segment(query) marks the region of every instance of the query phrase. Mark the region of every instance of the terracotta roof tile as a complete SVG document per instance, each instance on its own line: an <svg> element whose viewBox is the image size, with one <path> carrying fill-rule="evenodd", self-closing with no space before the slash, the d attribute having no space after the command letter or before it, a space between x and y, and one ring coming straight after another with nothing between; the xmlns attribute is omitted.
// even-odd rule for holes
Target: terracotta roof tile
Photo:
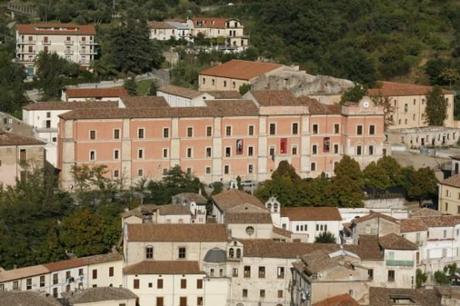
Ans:
<svg viewBox="0 0 460 306"><path fill-rule="evenodd" d="M94 25L79 25L71 23L66 23L40 22L42 23L22 24L17 24L16 29L20 34L49 35L96 35L96 30Z"/></svg>
<svg viewBox="0 0 460 306"><path fill-rule="evenodd" d="M241 99L241 94L237 91L203 91L203 93L207 93L212 96L216 99Z"/></svg>
<svg viewBox="0 0 460 306"><path fill-rule="evenodd" d="M266 212L267 213L256 213L252 212L250 213L235 213L227 212L229 213L225 213L225 223L228 224L272 224L272 221L270 213Z"/></svg>
<svg viewBox="0 0 460 306"><path fill-rule="evenodd" d="M49 296L46 296L40 293L32 291L7 291L3 292L0 292L0 306L61 306L63 305L54 298Z"/></svg>
<svg viewBox="0 0 460 306"><path fill-rule="evenodd" d="M420 218L424 223L427 227L452 227L458 224L460 224L460 215L441 215L443 216L431 217L422 217Z"/></svg>
<svg viewBox="0 0 460 306"><path fill-rule="evenodd" d="M221 224L128 224L128 242L132 241L136 242L222 242L227 241L228 235L225 225Z"/></svg>
<svg viewBox="0 0 460 306"><path fill-rule="evenodd" d="M118 108L118 103L114 101L113 102L109 101L100 101L78 102L70 102L54 101L52 102L42 102L32 103L27 105L22 109L29 110L73 110L78 109L99 108Z"/></svg>
<svg viewBox="0 0 460 306"><path fill-rule="evenodd" d="M305 102L301 99L296 98L290 91L286 90L265 90L261 91L251 91L252 95L260 106L305 106Z"/></svg>
<svg viewBox="0 0 460 306"><path fill-rule="evenodd" d="M173 95L174 95L186 98L191 99L198 97L206 93L200 92L192 89L171 85L166 85L158 89L158 91Z"/></svg>
<svg viewBox="0 0 460 306"><path fill-rule="evenodd" d="M126 107L127 108L152 108L165 107L169 107L169 105L163 97L153 96L126 96L121 98L123 103Z"/></svg>
<svg viewBox="0 0 460 306"><path fill-rule="evenodd" d="M379 238L379 243L384 249L399 250L418 250L418 248L416 245L405 238L394 233L390 233L392 234L389 234Z"/></svg>
<svg viewBox="0 0 460 306"><path fill-rule="evenodd" d="M369 290L369 305L376 306L394 306L395 304L393 301L394 298L402 298L409 299L413 301L414 305L421 306L441 306L441 298L434 289L407 289L391 288L371 287Z"/></svg>
<svg viewBox="0 0 460 306"><path fill-rule="evenodd" d="M109 253L107 254L95 255L86 257L76 258L55 262L44 264L45 267L51 272L64 270L87 265L97 264L109 262L122 260L122 255L118 253Z"/></svg>
<svg viewBox="0 0 460 306"><path fill-rule="evenodd" d="M0 271L0 282L5 282L13 280L31 277L48 273L50 271L43 265L34 265L36 266L31 266L20 268L9 270Z"/></svg>
<svg viewBox="0 0 460 306"><path fill-rule="evenodd" d="M225 18L211 17L195 17L191 19L193 23L195 28L216 28L225 29L226 27L226 21L229 20Z"/></svg>
<svg viewBox="0 0 460 306"><path fill-rule="evenodd" d="M124 300L132 299L136 299L139 297L129 290L125 288L107 287L98 287L94 288L90 288L79 291L77 291L69 296L68 300L72 306L73 305L79 303L93 303L105 301Z"/></svg>
<svg viewBox="0 0 460 306"><path fill-rule="evenodd" d="M88 98L109 97L121 97L128 96L127 90L123 87L113 87L111 88L69 88L65 89L65 93L68 98Z"/></svg>
<svg viewBox="0 0 460 306"><path fill-rule="evenodd" d="M313 306L359 306L359 303L349 295L347 294L344 294L340 295L334 296L313 304Z"/></svg>
<svg viewBox="0 0 460 306"><path fill-rule="evenodd" d="M381 81L377 83L378 87L369 89L367 94L370 96L403 96L422 95L426 95L432 90L432 86L419 85L415 84ZM452 92L444 90L445 95Z"/></svg>
<svg viewBox="0 0 460 306"><path fill-rule="evenodd" d="M269 72L282 67L282 65L273 63L260 62L239 60L232 60L227 62L201 71L199 75L204 75L211 76L227 78L243 80L250 80L258 76Z"/></svg>
<svg viewBox="0 0 460 306"><path fill-rule="evenodd" d="M441 185L446 185L455 187L459 187L460 189L460 174L456 174L458 175L454 175L440 182Z"/></svg>
<svg viewBox="0 0 460 306"><path fill-rule="evenodd" d="M1 132L0 130L0 146L17 146L38 145L44 145L45 143L39 140L32 137L24 136L17 134L6 132Z"/></svg>
<svg viewBox="0 0 460 306"><path fill-rule="evenodd" d="M387 215L380 213L372 211L369 214L365 216L353 219L354 224L355 223L359 223L370 220L376 218L381 218L391 222L399 224L400 221L397 219Z"/></svg>
<svg viewBox="0 0 460 306"><path fill-rule="evenodd" d="M234 207L245 204L250 204L256 206L260 208L265 208L264 204L260 200L253 196L243 191L232 189L230 190L224 191L216 195L212 196L214 202L221 211L225 211Z"/></svg>
<svg viewBox="0 0 460 306"><path fill-rule="evenodd" d="M432 209L428 208L417 208L412 210L411 209L410 214L411 218L424 217L440 216L444 214L443 213L437 210Z"/></svg>
<svg viewBox="0 0 460 306"><path fill-rule="evenodd" d="M335 244L304 243L296 242L283 242L270 239L250 239L246 240L240 240L244 246L244 257L252 257L275 258L289 258L294 259L319 249L324 249L330 252L338 250L339 246Z"/></svg>
<svg viewBox="0 0 460 306"><path fill-rule="evenodd" d="M175 29L175 27L171 24L167 22L163 21L150 21L148 24L149 28L154 29Z"/></svg>
<svg viewBox="0 0 460 306"><path fill-rule="evenodd" d="M379 241L377 236L373 235L360 235L359 240L357 245L344 245L344 249L351 252L356 254L363 260L375 261L379 261L383 260L383 252L381 252Z"/></svg>
<svg viewBox="0 0 460 306"><path fill-rule="evenodd" d="M123 270L123 274L205 274L199 268L199 263L196 261L184 261L179 260L175 261L145 261L125 267Z"/></svg>
<svg viewBox="0 0 460 306"><path fill-rule="evenodd" d="M339 210L335 207L282 207L281 210L281 217L288 217L292 221L341 221L342 219Z"/></svg>
<svg viewBox="0 0 460 306"><path fill-rule="evenodd" d="M403 233L412 232L425 231L427 230L427 226L425 224L422 219L416 218L412 218L408 219L404 219L400 221L400 232Z"/></svg>
<svg viewBox="0 0 460 306"><path fill-rule="evenodd" d="M273 233L283 236L287 238L291 238L292 234L292 232L284 229L273 226L272 231L273 229Z"/></svg>
<svg viewBox="0 0 460 306"><path fill-rule="evenodd" d="M315 99L314 99L307 97L298 97L298 99L302 101L304 104L308 106L309 114L320 115L342 114L341 113L341 105L337 104L332 104L330 105L321 103Z"/></svg>
<svg viewBox="0 0 460 306"><path fill-rule="evenodd" d="M165 205L162 205L158 206L158 208L160 215L189 215L191 214L190 209L182 205L176 204L169 204Z"/></svg>

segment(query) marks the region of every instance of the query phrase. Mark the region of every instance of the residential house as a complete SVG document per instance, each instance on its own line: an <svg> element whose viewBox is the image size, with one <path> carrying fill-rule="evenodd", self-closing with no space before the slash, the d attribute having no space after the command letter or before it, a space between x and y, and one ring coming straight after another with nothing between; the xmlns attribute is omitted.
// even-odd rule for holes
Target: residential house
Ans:
<svg viewBox="0 0 460 306"><path fill-rule="evenodd" d="M67 102L76 102L99 101L111 101L120 102L122 98L128 96L127 90L123 87L112 87L106 88L98 87L94 88L66 87L62 92L61 100Z"/></svg>
<svg viewBox="0 0 460 306"><path fill-rule="evenodd" d="M46 152L45 147L45 143L32 137L23 136L16 134L4 132L0 132L0 185L9 186L16 185L16 180L23 180L27 178L27 174L36 169L43 169L45 165Z"/></svg>
<svg viewBox="0 0 460 306"><path fill-rule="evenodd" d="M173 196L171 200L172 204L178 204L187 207L190 211L192 215L192 223L206 223L207 215L207 209L208 201L205 197L200 194L196 193L180 193Z"/></svg>
<svg viewBox="0 0 460 306"><path fill-rule="evenodd" d="M76 63L83 67L88 68L92 63L96 54L96 44L95 40L96 30L94 25L80 25L69 23L62 23L45 22L41 23L21 24L16 25L16 58L18 62L24 65L27 71L28 75L34 75L35 60L40 52L49 53L55 53L69 61Z"/></svg>
<svg viewBox="0 0 460 306"><path fill-rule="evenodd" d="M191 219L196 215L188 207L178 204L157 205L153 204L143 204L131 210L127 211L122 214L122 224L135 224L148 223L161 224L170 223L187 224L194 223L195 218ZM205 223L205 214L203 218L200 223Z"/></svg>
<svg viewBox="0 0 460 306"><path fill-rule="evenodd" d="M438 210L445 214L454 214L452 215L460 214L460 174L456 174L449 177L438 183ZM452 170L456 171L455 168Z"/></svg>
<svg viewBox="0 0 460 306"><path fill-rule="evenodd" d="M394 288L374 287L369 288L369 305L384 306L409 305L418 306L441 306L441 297L437 293L435 289L404 289Z"/></svg>
<svg viewBox="0 0 460 306"><path fill-rule="evenodd" d="M34 134L33 127L27 124L26 123L10 114L4 112L0 112L0 131L5 132L22 135L23 136L34 137Z"/></svg>
<svg viewBox="0 0 460 306"><path fill-rule="evenodd" d="M355 244L359 239L360 235L375 235L381 237L393 233L399 233L400 229L400 220L394 218L384 214L373 212L366 216L353 219L349 228L351 230L351 234ZM347 236L346 232L344 236Z"/></svg>
<svg viewBox="0 0 460 306"><path fill-rule="evenodd" d="M192 30L190 26L187 22L178 20L166 20L164 21L152 21L148 23L150 31L150 39L164 41L172 39L179 40L185 40L189 42L193 42Z"/></svg>
<svg viewBox="0 0 460 306"><path fill-rule="evenodd" d="M391 106L391 113L389 116L392 122L388 128L393 129L415 128L428 126L425 114L427 96L432 90L431 86L402 83L379 81L376 87L369 89L367 94L374 98L388 101ZM447 116L444 122L444 126L449 127L454 127L454 92L443 90L444 97L447 101ZM432 144L433 138L420 137L420 145L426 145Z"/></svg>

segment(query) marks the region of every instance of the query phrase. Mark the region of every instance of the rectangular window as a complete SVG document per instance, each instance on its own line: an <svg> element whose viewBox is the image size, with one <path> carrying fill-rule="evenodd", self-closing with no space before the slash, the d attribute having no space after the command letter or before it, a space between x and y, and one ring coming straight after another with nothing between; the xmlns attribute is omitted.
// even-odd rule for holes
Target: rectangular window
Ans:
<svg viewBox="0 0 460 306"><path fill-rule="evenodd" d="M144 132L145 132L143 128L139 128L138 131L138 139L144 139Z"/></svg>
<svg viewBox="0 0 460 306"><path fill-rule="evenodd" d="M395 271L393 270L389 270L388 273L388 282L394 282L395 280Z"/></svg>
<svg viewBox="0 0 460 306"><path fill-rule="evenodd" d="M144 153L143 149L138 149L138 159L143 159L144 157Z"/></svg>
<svg viewBox="0 0 460 306"><path fill-rule="evenodd" d="M201 279L197 279L197 289L202 289L203 287L203 280Z"/></svg>
<svg viewBox="0 0 460 306"><path fill-rule="evenodd" d="M238 277L238 268L233 268L232 271L232 277Z"/></svg>
<svg viewBox="0 0 460 306"><path fill-rule="evenodd" d="M277 297L279 298L283 298L283 290L278 290Z"/></svg>
<svg viewBox="0 0 460 306"><path fill-rule="evenodd" d="M243 298L247 298L248 296L248 290L247 289L243 289L242 292L242 296Z"/></svg>
<svg viewBox="0 0 460 306"><path fill-rule="evenodd" d="M265 298L265 290L263 289L261 289L259 294L260 296L260 298Z"/></svg>
<svg viewBox="0 0 460 306"><path fill-rule="evenodd" d="M288 143L288 139L286 138L281 138L280 141L280 153L282 154L286 154L288 150L287 151Z"/></svg>
<svg viewBox="0 0 460 306"><path fill-rule="evenodd" d="M224 174L229 174L229 165L225 165L224 168Z"/></svg>
<svg viewBox="0 0 460 306"><path fill-rule="evenodd" d="M90 133L90 138L91 140L95 140L96 138L96 131L94 130L90 130L89 135Z"/></svg>
<svg viewBox="0 0 460 306"><path fill-rule="evenodd" d="M338 124L334 124L334 132L335 134L339 134L340 132L340 125Z"/></svg>
<svg viewBox="0 0 460 306"><path fill-rule="evenodd" d="M250 278L251 276L251 267L249 266L244 266L244 278Z"/></svg>
<svg viewBox="0 0 460 306"><path fill-rule="evenodd" d="M357 130L357 135L362 135L363 133L363 126L362 125L358 125L357 128L356 132Z"/></svg>
<svg viewBox="0 0 460 306"><path fill-rule="evenodd" d="M311 164L311 171L316 171L316 164L317 163L313 162Z"/></svg>
<svg viewBox="0 0 460 306"><path fill-rule="evenodd" d="M261 278L265 278L265 267L261 266L259 266L258 271L258 277Z"/></svg>
<svg viewBox="0 0 460 306"><path fill-rule="evenodd" d="M282 279L284 278L285 274L285 268L283 267L278 267L277 270L277 278Z"/></svg>
<svg viewBox="0 0 460 306"><path fill-rule="evenodd" d="M276 124L274 123L270 123L269 128L269 134L271 135L275 135L276 133Z"/></svg>
<svg viewBox="0 0 460 306"><path fill-rule="evenodd" d="M212 157L212 148L211 147L207 147L206 150L206 157Z"/></svg>
<svg viewBox="0 0 460 306"><path fill-rule="evenodd" d="M207 126L206 131L207 137L212 137L212 128L211 126Z"/></svg>
<svg viewBox="0 0 460 306"><path fill-rule="evenodd" d="M41 277L40 275L39 286L41 287L45 287L45 277L43 274Z"/></svg>
<svg viewBox="0 0 460 306"><path fill-rule="evenodd" d="M168 149L167 148L163 148L163 158L168 158Z"/></svg>
<svg viewBox="0 0 460 306"><path fill-rule="evenodd" d="M119 158L119 150L114 150L113 155L114 160L118 160Z"/></svg>
<svg viewBox="0 0 460 306"><path fill-rule="evenodd" d="M169 138L169 128L163 128L163 138Z"/></svg>
<svg viewBox="0 0 460 306"><path fill-rule="evenodd" d="M26 280L26 290L31 290L32 288L32 280L33 279L29 278L27 279Z"/></svg>
<svg viewBox="0 0 460 306"><path fill-rule="evenodd" d="M254 134L254 127L253 125L249 125L248 128L248 134L249 136L253 136Z"/></svg>
<svg viewBox="0 0 460 306"><path fill-rule="evenodd" d="M192 158L192 148L187 148L186 154L187 158Z"/></svg>
<svg viewBox="0 0 460 306"><path fill-rule="evenodd" d="M58 284L59 280L58 279L58 275L59 274L55 273L53 275L53 284Z"/></svg>
<svg viewBox="0 0 460 306"><path fill-rule="evenodd" d="M232 136L232 130L231 126L226 126L226 136Z"/></svg>
<svg viewBox="0 0 460 306"><path fill-rule="evenodd" d="M254 147L250 146L248 148L248 156L253 156L253 152L254 154L253 149L253 148Z"/></svg>
<svg viewBox="0 0 460 306"><path fill-rule="evenodd" d="M156 300L156 306L164 306L164 298L162 297L157 297Z"/></svg>
<svg viewBox="0 0 460 306"><path fill-rule="evenodd" d="M145 250L145 254L147 255L145 255L146 259L153 259L153 247L151 246L147 246Z"/></svg>
<svg viewBox="0 0 460 306"><path fill-rule="evenodd" d="M97 279L97 269L93 269L92 272L92 279Z"/></svg>
<svg viewBox="0 0 460 306"><path fill-rule="evenodd" d="M18 281L14 281L13 284L13 290L19 290L19 285ZM56 287L55 289L57 289Z"/></svg>
<svg viewBox="0 0 460 306"><path fill-rule="evenodd" d="M226 147L225 150L225 156L227 157L231 157L231 148L230 147Z"/></svg>
<svg viewBox="0 0 460 306"><path fill-rule="evenodd" d="M27 154L26 149L20 149L20 162L26 162L27 158Z"/></svg>
<svg viewBox="0 0 460 306"><path fill-rule="evenodd" d="M193 128L192 127L188 127L187 130L187 137L193 137Z"/></svg>
<svg viewBox="0 0 460 306"><path fill-rule="evenodd" d="M83 276L83 269L81 269L83 268L79 269L78 274L79 276Z"/></svg>
<svg viewBox="0 0 460 306"><path fill-rule="evenodd" d="M356 154L358 155L362 155L362 147L361 146L357 146Z"/></svg>
<svg viewBox="0 0 460 306"><path fill-rule="evenodd" d="M197 297L197 306L202 306L203 304L203 297Z"/></svg>
<svg viewBox="0 0 460 306"><path fill-rule="evenodd" d="M187 297L180 297L180 302L179 306L187 306Z"/></svg>
<svg viewBox="0 0 460 306"><path fill-rule="evenodd" d="M186 257L186 248L184 247L179 247L178 250L178 258L181 259L185 259Z"/></svg>
<svg viewBox="0 0 460 306"><path fill-rule="evenodd" d="M206 167L205 170L206 175L207 174L211 174L211 167Z"/></svg>
<svg viewBox="0 0 460 306"><path fill-rule="evenodd" d="M138 176L141 177L144 175L143 169L138 169Z"/></svg>
<svg viewBox="0 0 460 306"><path fill-rule="evenodd" d="M316 155L317 153L317 145L313 145L312 148L312 155Z"/></svg>
<svg viewBox="0 0 460 306"><path fill-rule="evenodd" d="M369 155L373 155L374 153L374 148L371 144L368 149L369 150L368 154L369 152Z"/></svg>
<svg viewBox="0 0 460 306"><path fill-rule="evenodd" d="M375 126L374 125L370 125L369 128L369 135L375 135Z"/></svg>
<svg viewBox="0 0 460 306"><path fill-rule="evenodd" d="M334 154L339 154L339 145L338 144L334 144Z"/></svg>
<svg viewBox="0 0 460 306"><path fill-rule="evenodd" d="M253 166L254 165L250 164L248 166L248 173L251 174L253 173Z"/></svg>
<svg viewBox="0 0 460 306"><path fill-rule="evenodd" d="M109 277L113 277L114 275L114 267L109 267Z"/></svg>
<svg viewBox="0 0 460 306"><path fill-rule="evenodd" d="M140 285L140 280L138 279L134 279L133 282L133 288L135 289L139 289Z"/></svg>
<svg viewBox="0 0 460 306"><path fill-rule="evenodd" d="M291 154L293 155L297 155L297 146L292 146L291 150Z"/></svg>
<svg viewBox="0 0 460 306"><path fill-rule="evenodd" d="M318 124L313 124L312 129L313 134L318 134L319 132L319 128Z"/></svg>
<svg viewBox="0 0 460 306"><path fill-rule="evenodd" d="M180 284L180 288L182 289L186 289L187 287L187 280L185 279L181 279Z"/></svg>
<svg viewBox="0 0 460 306"><path fill-rule="evenodd" d="M90 151L89 158L91 161L97 160L96 159L96 152L94 151Z"/></svg>
<svg viewBox="0 0 460 306"><path fill-rule="evenodd" d="M114 129L113 134L113 138L116 139L120 139L120 130L118 129Z"/></svg>
<svg viewBox="0 0 460 306"><path fill-rule="evenodd" d="M293 123L292 126L292 133L293 135L297 135L298 133L298 123Z"/></svg>
<svg viewBox="0 0 460 306"><path fill-rule="evenodd" d="M162 289L163 287L163 279L157 279L157 289Z"/></svg>
<svg viewBox="0 0 460 306"><path fill-rule="evenodd" d="M325 153L329 153L330 149L330 137L324 137L323 140L323 152Z"/></svg>

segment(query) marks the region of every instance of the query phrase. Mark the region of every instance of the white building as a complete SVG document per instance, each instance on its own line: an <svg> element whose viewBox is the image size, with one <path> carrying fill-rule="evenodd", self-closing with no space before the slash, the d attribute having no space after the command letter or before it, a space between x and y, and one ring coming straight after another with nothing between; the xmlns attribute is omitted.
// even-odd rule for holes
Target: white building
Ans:
<svg viewBox="0 0 460 306"><path fill-rule="evenodd" d="M36 57L40 52L55 53L61 57L85 67L89 67L93 61L96 54L95 45L96 28L92 25L80 25L68 23L33 23L31 24L20 24L16 26L16 57L17 61L25 66L29 75L34 74L34 69Z"/></svg>
<svg viewBox="0 0 460 306"><path fill-rule="evenodd" d="M205 101L210 100L214 100L214 97L209 94L204 92L200 92L192 89L185 88L172 85L164 86L157 90L157 96L163 97L171 107L185 107L206 106Z"/></svg>
<svg viewBox="0 0 460 306"><path fill-rule="evenodd" d="M99 101L110 101L121 102L122 98L128 96L128 91L123 87L98 88L100 87L91 88L67 87L62 91L61 100L67 102L76 102Z"/></svg>
<svg viewBox="0 0 460 306"><path fill-rule="evenodd" d="M150 39L161 40L159 41L164 41L172 39L179 40L185 40L191 42L193 42L192 30L189 24L184 21L168 20L163 21L153 21L149 22L150 34Z"/></svg>
<svg viewBox="0 0 460 306"><path fill-rule="evenodd" d="M23 107L22 116L24 122L33 127L35 137L46 142L45 148L47 153L46 156L46 160L55 167L57 166L57 139L58 133L59 115L72 110L81 109L88 109L101 107L114 108L118 106L117 102L78 102L74 103L56 102L40 102L27 105Z"/></svg>

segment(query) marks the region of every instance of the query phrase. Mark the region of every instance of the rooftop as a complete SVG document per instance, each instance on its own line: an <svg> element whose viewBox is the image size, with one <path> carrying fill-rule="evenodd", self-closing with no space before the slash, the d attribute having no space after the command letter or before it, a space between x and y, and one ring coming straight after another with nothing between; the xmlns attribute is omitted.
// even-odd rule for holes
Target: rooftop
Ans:
<svg viewBox="0 0 460 306"><path fill-rule="evenodd" d="M460 174L456 174L458 175L454 175L440 182L441 185L446 185L454 187L456 187L460 188Z"/></svg>
<svg viewBox="0 0 460 306"><path fill-rule="evenodd" d="M57 300L51 297L43 295L37 292L31 291L0 291L0 306L12 306L16 305L17 306L63 306Z"/></svg>
<svg viewBox="0 0 460 306"><path fill-rule="evenodd" d="M349 295L347 294L343 294L341 295L337 295L313 304L313 306L359 306L359 303Z"/></svg>
<svg viewBox="0 0 460 306"><path fill-rule="evenodd" d="M307 97L299 97L298 99L302 100L304 104L308 106L309 113L311 114L320 115L324 115L341 114L342 108L343 107L339 104L324 104L314 99Z"/></svg>
<svg viewBox="0 0 460 306"><path fill-rule="evenodd" d="M224 212L229 209L243 204L249 204L261 208L266 209L263 203L258 199L254 196L242 191L234 189L229 189L231 190L224 191L216 195L212 196L214 202L220 210Z"/></svg>
<svg viewBox="0 0 460 306"><path fill-rule="evenodd" d="M241 94L237 91L203 91L203 93L207 93L212 96L216 99L241 99Z"/></svg>
<svg viewBox="0 0 460 306"><path fill-rule="evenodd" d="M411 218L409 219L404 219L400 221L400 231L401 233L414 232L423 231L427 230L427 227L423 221L419 218Z"/></svg>
<svg viewBox="0 0 460 306"><path fill-rule="evenodd" d="M114 87L110 88L66 88L65 91L67 98L89 98L110 97L119 97L128 96L127 90L123 87Z"/></svg>
<svg viewBox="0 0 460 306"><path fill-rule="evenodd" d="M104 301L121 300L136 299L139 297L129 290L124 288L108 287L96 287L94 288L89 288L84 290L78 291L69 296L68 299L71 304L80 303L94 303Z"/></svg>
<svg viewBox="0 0 460 306"><path fill-rule="evenodd" d="M441 306L441 299L434 289L407 289L391 288L371 287L369 290L369 305L376 306L412 305L417 306Z"/></svg>
<svg viewBox="0 0 460 306"><path fill-rule="evenodd" d="M127 266L123 269L123 273L128 274L203 274L199 267L199 263L196 261L145 261L135 264Z"/></svg>
<svg viewBox="0 0 460 306"><path fill-rule="evenodd" d="M339 246L335 244L304 243L298 242L283 242L270 239L249 239L247 240L240 240L244 246L244 256L247 257L276 258L291 258L293 259L319 249L324 249L330 251L335 251L339 249Z"/></svg>
<svg viewBox="0 0 460 306"><path fill-rule="evenodd" d="M422 95L426 95L432 90L432 86L419 85L417 84L401 83L384 81L380 81L377 83L377 87L369 89L367 94L370 96L405 96ZM452 93L449 91L444 91L445 94Z"/></svg>
<svg viewBox="0 0 460 306"><path fill-rule="evenodd" d="M39 22L41 23L24 24L20 24L16 25L16 29L20 34L47 35L96 35L96 30L94 25L80 25L72 23Z"/></svg>
<svg viewBox="0 0 460 306"><path fill-rule="evenodd" d="M118 108L118 102L104 101L99 101L77 102L71 102L53 101L51 102L42 102L32 103L27 105L22 109L29 110L74 110L78 109L99 108Z"/></svg>
<svg viewBox="0 0 460 306"><path fill-rule="evenodd" d="M49 263L42 265L45 267L51 272L64 270L82 266L110 262L115 261L119 261L123 259L122 255L114 252L115 253L110 253L90 256L70 259L66 260Z"/></svg>
<svg viewBox="0 0 460 306"><path fill-rule="evenodd" d="M200 75L203 75L219 77L235 79L244 80L248 81L258 76L272 71L283 66L275 63L259 62L253 61L235 60L231 60L225 63L209 68L205 69L200 72Z"/></svg>
<svg viewBox="0 0 460 306"><path fill-rule="evenodd" d="M261 91L251 91L250 93L254 98L260 106L305 106L304 100L296 98L291 91L287 90L265 90Z"/></svg>
<svg viewBox="0 0 460 306"><path fill-rule="evenodd" d="M379 238L379 244L383 247L381 248L392 250L418 250L418 249L417 245L416 245L405 238L394 233L390 233L392 234L389 234Z"/></svg>
<svg viewBox="0 0 460 306"><path fill-rule="evenodd" d="M171 85L166 85L158 89L158 91L173 95L191 99L198 97L206 93L200 92L192 89Z"/></svg>
<svg viewBox="0 0 460 306"><path fill-rule="evenodd" d="M121 99L126 108L150 108L165 107L169 107L169 105L163 97L153 96L125 96L121 98Z"/></svg>
<svg viewBox="0 0 460 306"><path fill-rule="evenodd" d="M0 146L21 146L40 145L44 145L45 143L39 140L32 137L24 136L17 134L6 132L4 132L0 131Z"/></svg>
<svg viewBox="0 0 460 306"><path fill-rule="evenodd" d="M225 225L221 224L128 224L127 230L128 238L127 237L128 242L226 242L228 237Z"/></svg>
<svg viewBox="0 0 460 306"><path fill-rule="evenodd" d="M226 21L228 20L227 18L209 17L195 17L191 19L193 23L195 28L217 28L224 29L226 26Z"/></svg>
<svg viewBox="0 0 460 306"><path fill-rule="evenodd" d="M198 204L205 204L207 203L207 199L205 197L198 193L184 192L186 193L180 193L173 196L173 198L190 203L190 202L194 202Z"/></svg>
<svg viewBox="0 0 460 306"><path fill-rule="evenodd" d="M341 221L342 219L339 210L335 207L282 207L281 210L281 217L288 217L292 221Z"/></svg>
<svg viewBox="0 0 460 306"><path fill-rule="evenodd" d="M190 215L190 209L182 205L178 204L168 204L166 205L162 205L158 206L158 210L160 215Z"/></svg>
<svg viewBox="0 0 460 306"><path fill-rule="evenodd" d="M361 223L366 221L371 220L375 218L381 218L391 222L399 224L399 220L390 216L380 213L372 211L367 215L362 217L361 217L353 219L353 222L356 223Z"/></svg>

